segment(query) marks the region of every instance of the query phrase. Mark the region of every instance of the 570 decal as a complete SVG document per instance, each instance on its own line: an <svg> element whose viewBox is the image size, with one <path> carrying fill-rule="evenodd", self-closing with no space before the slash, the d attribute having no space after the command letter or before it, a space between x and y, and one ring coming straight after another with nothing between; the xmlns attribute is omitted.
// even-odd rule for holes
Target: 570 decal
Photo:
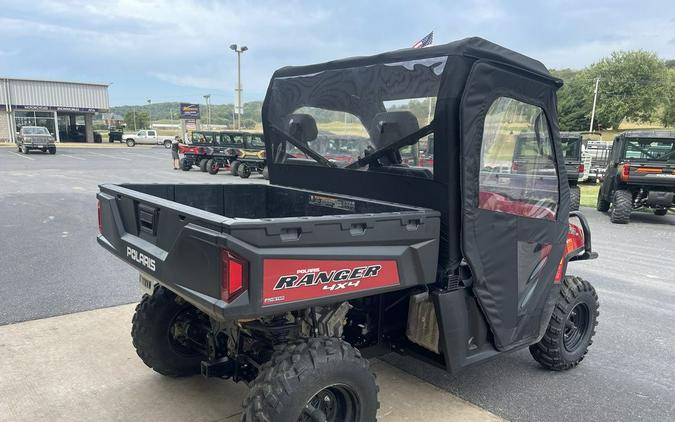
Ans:
<svg viewBox="0 0 675 422"><path fill-rule="evenodd" d="M271 259L265 259L264 264L264 284L263 305L293 302L377 288L399 284L399 279L396 262L392 260L380 261L346 261Z"/></svg>

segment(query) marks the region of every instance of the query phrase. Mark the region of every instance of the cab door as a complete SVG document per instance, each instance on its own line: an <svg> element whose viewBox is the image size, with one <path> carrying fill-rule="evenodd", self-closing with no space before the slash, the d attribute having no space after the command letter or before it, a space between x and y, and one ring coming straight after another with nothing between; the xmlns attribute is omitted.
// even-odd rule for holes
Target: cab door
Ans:
<svg viewBox="0 0 675 422"><path fill-rule="evenodd" d="M507 350L538 341L548 323L560 281L556 279L556 272L563 254L569 207L569 189L559 144L555 103L555 85L530 75L478 60L474 65L467 81L461 103L462 188L463 192L462 227L462 253L471 270L473 290L494 335L495 348ZM530 138L525 151L517 147L519 138Z"/></svg>

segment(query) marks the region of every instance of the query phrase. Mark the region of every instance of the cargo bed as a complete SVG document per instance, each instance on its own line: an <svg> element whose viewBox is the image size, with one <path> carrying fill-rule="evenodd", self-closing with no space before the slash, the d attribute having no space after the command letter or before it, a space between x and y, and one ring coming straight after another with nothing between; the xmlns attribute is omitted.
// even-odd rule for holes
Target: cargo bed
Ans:
<svg viewBox="0 0 675 422"><path fill-rule="evenodd" d="M100 235L98 242L122 259L138 268L145 276L175 291L214 318L223 319L244 318L335 302L335 295L348 299L435 282L438 256L440 213L433 210L349 196L260 184L200 185L135 184L117 185L100 185L99 200ZM235 297L224 297L220 287L227 254L243 261L244 287Z"/></svg>

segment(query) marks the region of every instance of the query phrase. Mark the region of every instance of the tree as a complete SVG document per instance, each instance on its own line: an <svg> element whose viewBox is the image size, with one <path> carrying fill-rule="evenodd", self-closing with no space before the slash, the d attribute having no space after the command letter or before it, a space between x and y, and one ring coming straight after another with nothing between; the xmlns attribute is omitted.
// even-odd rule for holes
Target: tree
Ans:
<svg viewBox="0 0 675 422"><path fill-rule="evenodd" d="M125 113L124 120L128 128L140 129L144 129L148 127L149 123L149 114L144 111L138 111L134 112L133 110Z"/></svg>
<svg viewBox="0 0 675 422"><path fill-rule="evenodd" d="M563 87L557 92L558 104L558 110L560 129L564 131L583 131L588 129L590 124L590 118L592 107L592 100L593 90L592 81L586 71L577 71L569 69L563 69L561 70L551 70L552 74L557 77L563 79L564 83Z"/></svg>
<svg viewBox="0 0 675 422"><path fill-rule="evenodd" d="M664 99L660 114L660 120L664 127L674 126L675 120L675 67L669 68L668 72L667 85L664 91Z"/></svg>
<svg viewBox="0 0 675 422"><path fill-rule="evenodd" d="M600 77L600 85L596 115L596 121L606 127L618 128L619 124L626 118L637 122L650 122L654 120L657 111L664 101L664 90L667 85L667 69L664 61L660 60L655 53L643 51L621 51L612 53L610 57L604 58L591 66L587 71L590 81Z"/></svg>

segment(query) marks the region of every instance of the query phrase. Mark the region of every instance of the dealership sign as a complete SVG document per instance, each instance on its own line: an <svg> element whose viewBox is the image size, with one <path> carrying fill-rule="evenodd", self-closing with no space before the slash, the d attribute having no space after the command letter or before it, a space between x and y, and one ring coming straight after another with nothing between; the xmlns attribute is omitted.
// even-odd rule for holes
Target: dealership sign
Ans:
<svg viewBox="0 0 675 422"><path fill-rule="evenodd" d="M200 119L200 109L199 104L180 103L180 119Z"/></svg>
<svg viewBox="0 0 675 422"><path fill-rule="evenodd" d="M69 112L92 113L106 111L103 110L92 108L62 107L39 106L31 105L17 105L13 107L17 110L30 111L46 111Z"/></svg>

